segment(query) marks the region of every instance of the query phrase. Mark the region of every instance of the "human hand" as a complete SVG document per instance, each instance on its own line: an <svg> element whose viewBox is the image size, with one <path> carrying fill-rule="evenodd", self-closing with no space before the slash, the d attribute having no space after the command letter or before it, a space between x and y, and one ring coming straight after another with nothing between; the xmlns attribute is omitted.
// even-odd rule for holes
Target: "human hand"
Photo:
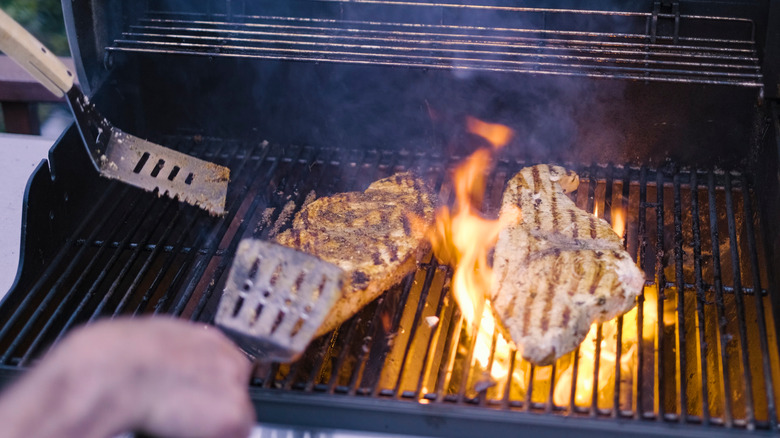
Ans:
<svg viewBox="0 0 780 438"><path fill-rule="evenodd" d="M88 436L101 437L129 430L141 431L162 437L247 437L254 422L254 411L248 395L247 387L252 365L236 347L215 328L162 317L153 317L100 322L75 330L57 346L7 394L0 401L0 421L6 420L3 412L9 399L37 405L39 418L27 418L29 426L40 427L44 421L57 430L42 431L41 436ZM35 411L22 411L23 406L15 402L11 407L24 417ZM34 436L22 430L24 436Z"/></svg>

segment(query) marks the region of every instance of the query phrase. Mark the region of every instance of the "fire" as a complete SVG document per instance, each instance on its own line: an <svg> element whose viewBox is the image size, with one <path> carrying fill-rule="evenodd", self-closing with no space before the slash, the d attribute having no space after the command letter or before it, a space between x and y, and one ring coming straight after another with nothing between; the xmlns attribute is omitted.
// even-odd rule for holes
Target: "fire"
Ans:
<svg viewBox="0 0 780 438"><path fill-rule="evenodd" d="M500 148L506 145L512 140L514 133L511 129L504 125L485 122L472 117L467 117L467 128L469 132L480 136L484 138L495 148Z"/></svg>
<svg viewBox="0 0 780 438"><path fill-rule="evenodd" d="M485 188L485 175L490 166L493 152L503 147L511 140L513 133L508 127L484 122L474 118L467 118L467 124L469 131L485 138L492 145L491 149L479 149L455 169L453 176L455 195L455 203L453 211L444 205L437 213L434 226L428 235L438 259L456 267L453 276L453 294L468 325L475 324L477 315L483 315L482 326L494 325L492 312L487 311L490 305L486 301L486 291L490 290L492 278L492 270L487 261L487 254L494 244L500 231L508 225L519 220L519 211L503 215L497 219L489 219L484 217L479 210Z"/></svg>
<svg viewBox="0 0 780 438"><path fill-rule="evenodd" d="M525 392L527 367L518 362L509 377L509 365L516 352L516 347L502 335L496 335L499 322L495 319L487 293L492 287L492 270L487 258L502 229L511 224L519 222L522 213L518 210L503 213L496 219L485 218L480 209L485 188L485 177L490 168L493 153L511 141L513 132L507 127L469 118L467 124L469 131L486 139L492 147L477 150L453 171L455 201L452 210L446 206L439 209L433 226L427 233L437 258L441 261L455 267L452 283L452 292L462 314L466 329L475 338L472 367L476 362L485 374L474 383L476 391L511 378L513 388ZM600 406L611 403L613 399L616 363L621 372L621 379L633 376L636 350L641 340L637 338L637 308L623 315L620 356L617 352L617 319L602 324L602 335L598 358L598 369L596 373L596 346L598 324L594 324L580 348L574 404L587 407L593 399L594 374L598 374L597 399ZM562 359L558 364L556 375L551 377L552 367L537 367L536 379L554 377L553 399L557 406L567 406L570 400L573 376L573 362ZM652 305L644 308L643 338L652 337L656 318L653 312L656 306ZM613 229L622 239L626 228L623 212L615 208L612 212ZM594 215L598 218L599 211L596 205ZM623 390L631 385L622 385ZM500 387L510 387L501 383Z"/></svg>
<svg viewBox="0 0 780 438"><path fill-rule="evenodd" d="M469 330L477 337L473 358L485 367L491 360L491 353L495 351L490 372L492 379L500 379L508 374L508 362L512 349L508 342L501 337L493 350L493 336L498 324L494 317L486 294L491 289L492 271L487 259L488 253L495 243L501 230L507 226L520 220L520 209L503 214L497 219L490 219L483 216L479 209L485 189L485 176L490 167L493 153L507 144L513 136L512 130L505 126L489 123L471 117L466 122L469 131L486 139L492 147L477 150L454 170L453 177L455 203L452 211L446 206L439 209L434 225L428 235L438 259L455 267L452 283L453 294Z"/></svg>
<svg viewBox="0 0 780 438"><path fill-rule="evenodd" d="M635 362L634 354L639 346L637 327L637 313L639 309L635 308L622 316L623 320L621 336L621 356L617 357L617 344L616 340L618 328L617 318L602 324L602 333L599 356L598 383L596 400L599 407L610 407L613 400L616 364L619 360L621 378L633 377ZM576 388L574 395L574 404L580 406L589 406L593 400L594 374L596 359L598 324L594 323L579 349L579 358ZM642 341L651 343L655 337L655 330L657 326L657 287L649 286L644 288L645 303L643 308ZM560 406L570 403L571 385L573 377L573 365L569 365L559 376L554 389L554 403ZM623 239L626 227L623 210L613 210L612 229ZM596 206L594 214L598 211ZM626 389L627 385L621 386Z"/></svg>

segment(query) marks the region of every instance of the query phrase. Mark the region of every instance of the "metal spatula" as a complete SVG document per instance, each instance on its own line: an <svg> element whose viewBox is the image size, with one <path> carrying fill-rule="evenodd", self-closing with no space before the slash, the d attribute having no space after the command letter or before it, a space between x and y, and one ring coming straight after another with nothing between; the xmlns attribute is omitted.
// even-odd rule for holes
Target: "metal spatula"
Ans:
<svg viewBox="0 0 780 438"><path fill-rule="evenodd" d="M52 93L59 97L65 96L72 110L79 130L95 167L102 176L118 180L149 191L157 189L158 193L202 208L216 215L223 215L229 177L229 169L158 145L126 133L114 126L97 112L94 106L74 82L73 75L66 66L34 37L0 9L0 50L16 61Z"/></svg>
<svg viewBox="0 0 780 438"><path fill-rule="evenodd" d="M246 352L257 361L291 362L296 359L305 349L341 294L345 283L345 273L341 268L308 254L276 244L254 239L247 239L240 242L215 319L216 324L221 328Z"/></svg>

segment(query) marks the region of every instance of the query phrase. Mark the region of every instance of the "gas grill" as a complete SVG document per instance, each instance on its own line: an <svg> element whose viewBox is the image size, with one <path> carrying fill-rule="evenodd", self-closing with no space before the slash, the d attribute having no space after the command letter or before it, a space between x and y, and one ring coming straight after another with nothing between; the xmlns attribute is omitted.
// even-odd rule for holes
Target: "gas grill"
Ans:
<svg viewBox="0 0 780 438"><path fill-rule="evenodd" d="M94 2L75 0L62 2L80 82L104 114L122 129L232 169L225 217L212 217L192 207L101 178L94 172L75 128L68 129L30 179L24 205L21 266L15 284L0 305L0 374L6 382L26 369L76 325L122 315L163 314L211 324L239 240L248 237L269 239L288 227L297 210L316 197L366 188L372 181L410 169L431 183L443 204L452 201L451 170L483 142L464 128L467 115L511 127L516 138L498 154L488 177L482 212L495 218L506 181L524 166L540 163L561 164L581 174L581 185L571 196L578 206L614 224L647 280L635 309L615 320L595 326L578 350L545 367L532 366L512 350L499 330L471 333L451 295L452 269L429 254L414 272L333 332L314 341L299 362L258 368L249 387L260 421L311 428L336 428L450 437L526 433L538 436L623 434L688 436L777 433L780 389L780 344L778 340L780 251L778 174L780 6L762 1L630 1L583 11L575 1L416 1L406 0L184 1Z"/></svg>

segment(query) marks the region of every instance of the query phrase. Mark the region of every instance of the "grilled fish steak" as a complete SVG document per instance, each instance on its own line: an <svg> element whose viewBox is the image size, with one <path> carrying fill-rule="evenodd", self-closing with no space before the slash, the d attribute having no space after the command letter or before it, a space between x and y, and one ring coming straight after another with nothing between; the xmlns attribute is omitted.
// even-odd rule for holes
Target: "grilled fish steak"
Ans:
<svg viewBox="0 0 780 438"><path fill-rule="evenodd" d="M415 269L418 261L430 249L425 234L425 226L414 221L421 220L428 224L432 220L434 209L433 197L425 183L410 172L403 172L374 182L363 192L347 192L317 199L302 208L293 221L292 227L276 237L277 243L309 253L334 264L346 271L348 282L330 314L317 332L317 337L334 329Z"/></svg>
<svg viewBox="0 0 780 438"><path fill-rule="evenodd" d="M521 207L522 221L501 231L493 257L494 278L491 299L494 310L524 358L538 365L547 365L575 349L585 338L593 321L605 322L631 309L644 285L644 275L624 249L621 240L613 231L608 223L578 208L566 194L578 188L579 178L575 173L559 166L538 165L522 169L507 183L502 200L502 211Z"/></svg>

